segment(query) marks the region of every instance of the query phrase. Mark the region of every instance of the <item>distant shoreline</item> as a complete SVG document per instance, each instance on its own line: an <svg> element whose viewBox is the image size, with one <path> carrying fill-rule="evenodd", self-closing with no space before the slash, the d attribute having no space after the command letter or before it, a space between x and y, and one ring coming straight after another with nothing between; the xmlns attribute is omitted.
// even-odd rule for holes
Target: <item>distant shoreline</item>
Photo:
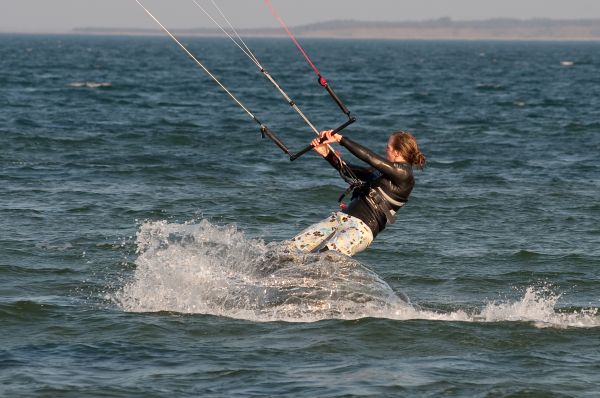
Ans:
<svg viewBox="0 0 600 398"><path fill-rule="evenodd" d="M416 22L371 22L344 20L316 23L292 28L295 35L306 38L371 39L413 39L436 40L548 40L581 41L600 41L600 19L570 20L533 19L526 20L514 19L493 19L477 21L454 21L447 17L435 20ZM152 36L165 34L159 29L152 29L84 27L73 29L72 34L97 35L121 35ZM240 34L247 37L262 37L266 38L285 37L285 32L278 28L255 28L253 29L239 29ZM220 30L203 28L201 29L172 29L173 34L184 36L196 36L205 37L224 36Z"/></svg>

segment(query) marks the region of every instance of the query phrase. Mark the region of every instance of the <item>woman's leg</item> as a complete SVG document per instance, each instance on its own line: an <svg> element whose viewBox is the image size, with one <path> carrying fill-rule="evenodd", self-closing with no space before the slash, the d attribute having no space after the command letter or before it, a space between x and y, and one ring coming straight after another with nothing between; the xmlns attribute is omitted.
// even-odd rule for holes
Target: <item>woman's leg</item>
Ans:
<svg viewBox="0 0 600 398"><path fill-rule="evenodd" d="M337 213L332 213L329 217L317 223L310 226L298 234L289 241L290 246L305 252L311 252L319 248L319 246L336 232L338 225L338 220Z"/></svg>
<svg viewBox="0 0 600 398"><path fill-rule="evenodd" d="M373 239L373 234L369 227L359 219L343 213L337 213L337 221L338 227L330 237L325 246L329 250L333 250L346 255L351 256L366 249L371 243Z"/></svg>

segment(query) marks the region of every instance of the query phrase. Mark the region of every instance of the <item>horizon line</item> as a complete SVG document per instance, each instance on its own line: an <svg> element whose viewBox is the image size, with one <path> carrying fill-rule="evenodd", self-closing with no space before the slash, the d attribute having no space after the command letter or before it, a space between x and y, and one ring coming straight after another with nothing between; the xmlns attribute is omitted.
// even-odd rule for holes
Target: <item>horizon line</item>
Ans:
<svg viewBox="0 0 600 398"><path fill-rule="evenodd" d="M429 19L396 21L382 20L373 21L356 19L335 19L318 22L311 22L292 26L291 28L295 30L301 30L312 27L323 26L334 23L348 23L374 26L379 24L387 26L408 24L409 25L425 25L434 23L463 24L491 22L518 22L522 23L531 22L572 23L581 23L600 22L600 17L588 18L559 18L537 17L526 18L508 17L495 17L479 19L453 19L449 16ZM148 32L161 31L157 28L143 27L129 27L121 26L117 27L95 26L77 26L69 28L63 29L56 28L26 29L0 28L0 33L7 34L90 34L85 31L128 32ZM212 31L221 32L217 27L180 27L171 29L172 31L183 32L188 32L195 31L208 33ZM248 27L237 29L240 31L252 32L261 31L280 31L279 27Z"/></svg>

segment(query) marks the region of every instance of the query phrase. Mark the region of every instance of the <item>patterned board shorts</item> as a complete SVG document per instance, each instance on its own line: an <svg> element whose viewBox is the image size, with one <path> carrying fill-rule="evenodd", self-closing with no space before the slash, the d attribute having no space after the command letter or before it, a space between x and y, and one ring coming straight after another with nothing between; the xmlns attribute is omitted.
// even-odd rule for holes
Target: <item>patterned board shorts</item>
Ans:
<svg viewBox="0 0 600 398"><path fill-rule="evenodd" d="M341 212L333 212L329 217L309 227L301 232L290 240L289 244L299 250L306 252L317 252L326 248L332 250L351 256L366 249L370 245L373 240L373 235L371 229L361 220L357 218Z"/></svg>

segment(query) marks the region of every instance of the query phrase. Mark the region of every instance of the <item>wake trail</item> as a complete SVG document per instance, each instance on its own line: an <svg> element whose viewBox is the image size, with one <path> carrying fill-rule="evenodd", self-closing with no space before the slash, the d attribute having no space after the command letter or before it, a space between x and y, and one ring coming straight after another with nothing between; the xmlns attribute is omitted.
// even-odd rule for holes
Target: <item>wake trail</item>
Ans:
<svg viewBox="0 0 600 398"><path fill-rule="evenodd" d="M421 319L426 320L473 322L495 322L514 321L533 322L536 327L599 327L600 321L597 308L564 312L554 309L560 296L543 289L530 287L519 301L487 303L482 309L472 312L463 311L441 312L419 308L397 293L375 273L355 259L333 252L318 254L306 254L287 250L282 243L265 243L260 240L247 238L234 226L216 226L205 220L181 224L164 221L148 222L141 225L137 235L137 252L136 267L129 280L110 299L126 312L155 312L164 311L193 314L204 314L263 322L273 321L312 322L327 319L340 319L349 320L370 317L403 320Z"/></svg>

